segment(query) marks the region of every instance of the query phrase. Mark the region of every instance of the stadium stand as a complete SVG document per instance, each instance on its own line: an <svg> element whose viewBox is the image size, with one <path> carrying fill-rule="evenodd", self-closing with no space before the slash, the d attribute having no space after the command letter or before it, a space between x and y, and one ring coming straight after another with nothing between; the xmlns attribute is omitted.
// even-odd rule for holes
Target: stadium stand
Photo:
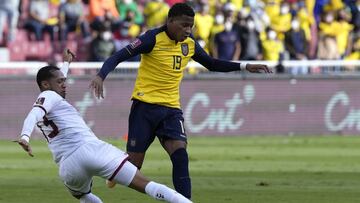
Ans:
<svg viewBox="0 0 360 203"><path fill-rule="evenodd" d="M232 30L238 33L238 40L242 43L249 41L252 34L248 35L245 33L255 33L259 43L256 48L257 54L252 58L243 58L245 51L241 50L237 60L273 60L277 63L284 60L310 60L323 59L318 57L324 54L320 51L329 48L333 51L335 57L330 60L358 60L360 55L360 10L357 1L340 0L326 1L292 0L246 0L242 1L230 0L193 0L195 1L186 1L194 7L197 17L202 12L206 11L213 19L214 25L194 28L194 36L208 51L212 56L214 44L220 41L214 41L216 35L223 32L224 28L223 24L232 24ZM89 17L91 5L100 0L49 0L49 16L56 27L59 16L59 9L62 4L70 4L81 3L83 7L82 18L89 26L91 35L85 39L78 28L75 32L70 32L65 42L59 41L59 27L56 28L55 39L51 40L49 34L45 32L43 40L36 41L34 34L25 29L27 20L31 18L29 9L33 0L22 0L18 7L20 12L16 34L11 41L8 35L9 25L5 23L2 35L4 36L0 42L1 53L9 53L9 58L4 54L0 57L0 61L59 61L61 57L61 51L65 46L75 51L79 61L90 61L89 47L92 40L96 38L99 32L92 26ZM157 0L155 4L149 4L155 2L148 0L135 1L127 0L107 0L112 5L114 1L118 11L128 12L127 14L119 13L124 19L109 17L108 13L98 19L104 24L111 22L112 39L115 43L117 51L133 38L152 27L147 27L149 19L153 19L150 13L145 15L148 6L168 7L176 2L186 2L182 0ZM291 44L291 40L296 40L298 29L302 29L306 39L306 46L293 43L297 46L292 49L285 45L285 39L286 33L291 31L295 39L287 38L287 42ZM267 58L266 51L271 44L277 44L278 56ZM246 48L247 53L254 50L253 44L242 44L241 47ZM135 14L142 13L144 21L135 21ZM211 33L207 39L202 39L197 33ZM275 31L276 37L270 40L269 30ZM197 29L212 29L209 31L200 31ZM333 32L335 28L344 32ZM1 15L2 10L0 5L0 20L2 20ZM140 12L133 12L134 7ZM256 33L250 30L256 28ZM158 21L165 21L162 17ZM301 74L312 71L310 69ZM304 55L304 46L307 50ZM298 49L301 53L295 54ZM158 26L164 22L158 22ZM336 67L331 70L338 70ZM135 22L142 22L141 24Z"/></svg>

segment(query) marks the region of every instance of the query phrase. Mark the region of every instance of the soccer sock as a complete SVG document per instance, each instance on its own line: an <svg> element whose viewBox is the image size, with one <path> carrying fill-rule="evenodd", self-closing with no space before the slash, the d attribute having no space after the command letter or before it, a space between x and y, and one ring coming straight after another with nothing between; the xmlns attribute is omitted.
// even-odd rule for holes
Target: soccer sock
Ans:
<svg viewBox="0 0 360 203"><path fill-rule="evenodd" d="M102 200L98 197L95 195L91 193L90 193L83 195L80 199L80 203L102 203Z"/></svg>
<svg viewBox="0 0 360 203"><path fill-rule="evenodd" d="M172 203L191 203L191 201L186 198L179 193L164 185L151 181L146 185L145 190L146 194L147 194L154 198L158 200L166 201Z"/></svg>
<svg viewBox="0 0 360 203"><path fill-rule="evenodd" d="M185 149L181 148L172 153L171 155L171 159L173 166L172 177L173 175L173 183L176 191L180 193L184 196L189 199L191 199L191 182L189 174L189 170L188 163L189 165L188 155Z"/></svg>

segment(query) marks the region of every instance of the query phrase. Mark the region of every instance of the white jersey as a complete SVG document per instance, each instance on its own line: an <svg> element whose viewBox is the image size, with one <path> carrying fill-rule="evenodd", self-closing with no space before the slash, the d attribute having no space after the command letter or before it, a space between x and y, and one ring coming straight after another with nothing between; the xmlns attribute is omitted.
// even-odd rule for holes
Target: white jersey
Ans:
<svg viewBox="0 0 360 203"><path fill-rule="evenodd" d="M56 92L48 90L41 92L33 106L33 108L40 108L45 113L42 119L35 124L40 128L40 129L47 140L49 148L53 154L54 160L58 163L61 159L65 158L74 151L80 146L84 143L88 141L93 139L97 139L93 132L91 130L86 124L77 110Z"/></svg>

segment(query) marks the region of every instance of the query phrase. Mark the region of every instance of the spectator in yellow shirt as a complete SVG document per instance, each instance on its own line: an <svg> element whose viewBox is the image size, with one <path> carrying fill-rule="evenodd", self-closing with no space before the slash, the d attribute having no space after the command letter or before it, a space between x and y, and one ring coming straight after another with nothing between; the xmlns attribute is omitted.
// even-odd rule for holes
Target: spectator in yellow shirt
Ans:
<svg viewBox="0 0 360 203"><path fill-rule="evenodd" d="M335 19L334 12L332 11L326 11L323 18L319 25L320 31L320 36L330 36L335 38L336 43L337 47L337 51L340 56L340 57L344 57L345 53L348 48L348 43L350 35L348 34L352 31L353 27L352 25L348 23L345 16L346 14L342 12L339 12L339 21Z"/></svg>
<svg viewBox="0 0 360 203"><path fill-rule="evenodd" d="M263 54L264 60L277 61L279 61L282 57L284 49L283 44L277 37L277 36L276 32L272 29L271 28L267 28L266 35L266 39L265 37L262 41Z"/></svg>
<svg viewBox="0 0 360 203"><path fill-rule="evenodd" d="M322 18L319 24L319 30L320 34L325 35L336 36L336 33L339 31L335 29L339 28L338 27L338 23L339 24L336 20L334 14L334 12L330 11L326 11L328 12L323 13Z"/></svg>
<svg viewBox="0 0 360 203"><path fill-rule="evenodd" d="M169 10L169 6L161 0L156 0L154 1L150 1L146 4L143 12L145 17L146 25L149 29L152 28L162 25L165 21Z"/></svg>
<svg viewBox="0 0 360 203"><path fill-rule="evenodd" d="M201 3L199 12L196 12L194 22L194 35L195 39L197 39L199 44L208 52L209 38L210 38L211 28L213 27L214 21L214 17L208 13L209 11L209 6L206 4L202 4Z"/></svg>
<svg viewBox="0 0 360 203"><path fill-rule="evenodd" d="M281 0L264 0L265 4L265 10L266 14L271 18L269 19L272 19L277 16L279 15L280 11L280 6Z"/></svg>
<svg viewBox="0 0 360 203"><path fill-rule="evenodd" d="M312 14L308 12L307 7L306 9L305 4L300 3L298 9L297 16L298 20L299 18L300 24L301 29L303 29L305 33L306 38L309 42L311 39L311 26L315 24L315 20L313 15Z"/></svg>
<svg viewBox="0 0 360 203"><path fill-rule="evenodd" d="M342 1L344 0L329 0L329 3L328 4L324 6L324 10L335 11L339 10L344 8L344 3Z"/></svg>
<svg viewBox="0 0 360 203"><path fill-rule="evenodd" d="M279 39L282 40L284 39L284 33L290 30L291 28L291 20L292 16L291 16L289 4L287 2L283 2L282 4L281 2L280 13L279 15L272 18L271 21L271 27L277 32L278 36Z"/></svg>
<svg viewBox="0 0 360 203"><path fill-rule="evenodd" d="M334 16L333 12L327 11L322 16L319 26L319 36L317 54L317 58L320 59L335 60L340 58L339 49L337 45L336 34L338 27L338 22L334 22Z"/></svg>
<svg viewBox="0 0 360 203"><path fill-rule="evenodd" d="M354 27L354 26L349 23L350 21L350 17L348 13L343 9L342 9L338 11L338 19L337 26L338 26L336 34L337 46L338 46L339 54L343 57L349 54L351 47L351 43L350 43L352 36L352 31Z"/></svg>

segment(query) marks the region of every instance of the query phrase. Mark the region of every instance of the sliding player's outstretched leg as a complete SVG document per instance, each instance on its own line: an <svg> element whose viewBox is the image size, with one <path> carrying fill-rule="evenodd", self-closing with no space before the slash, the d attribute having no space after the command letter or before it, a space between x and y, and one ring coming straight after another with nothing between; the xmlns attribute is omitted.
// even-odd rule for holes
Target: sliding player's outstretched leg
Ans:
<svg viewBox="0 0 360 203"><path fill-rule="evenodd" d="M145 192L149 195L156 199L173 203L191 203L191 201L179 193L172 189L164 185L151 181L149 181L145 188Z"/></svg>
<svg viewBox="0 0 360 203"><path fill-rule="evenodd" d="M139 169L137 170L140 170L144 160L145 154L146 153L131 152L127 152L129 156L129 161ZM114 188L116 186L116 182L112 180L106 180L106 186L109 188Z"/></svg>

